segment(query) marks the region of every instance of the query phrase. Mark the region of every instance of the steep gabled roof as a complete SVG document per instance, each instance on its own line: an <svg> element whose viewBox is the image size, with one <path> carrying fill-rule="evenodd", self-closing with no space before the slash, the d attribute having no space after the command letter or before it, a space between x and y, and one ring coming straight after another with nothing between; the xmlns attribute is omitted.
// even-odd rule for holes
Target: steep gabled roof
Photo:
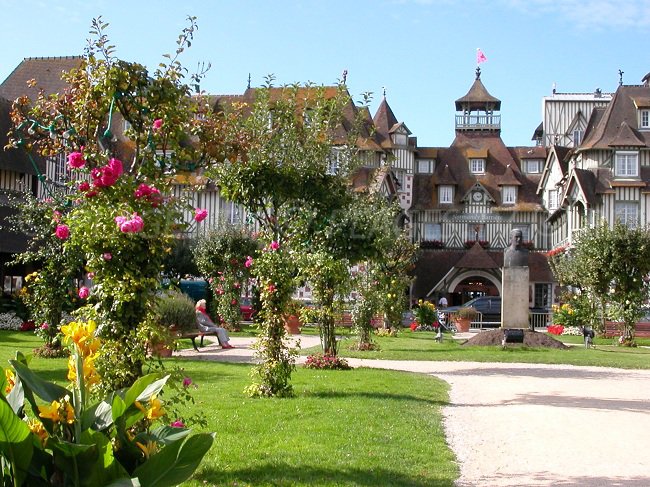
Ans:
<svg viewBox="0 0 650 487"><path fill-rule="evenodd" d="M373 118L373 122L375 127L378 141L382 148L392 148L393 144L390 135L399 129L403 127L409 136L411 133L404 123L398 121L387 101L385 96L384 96Z"/></svg>
<svg viewBox="0 0 650 487"><path fill-rule="evenodd" d="M68 85L60 78L63 72L79 67L83 59L81 56L65 56L63 57L39 57L25 58L0 85L0 96L12 101L21 96L26 95L32 100L36 98L41 88L46 94L61 93ZM33 79L37 81L36 86L28 86L28 82Z"/></svg>
<svg viewBox="0 0 650 487"><path fill-rule="evenodd" d="M614 147L629 145L636 147L650 147L650 133L638 131L638 111L636 103L641 103L646 97L650 97L650 87L644 86L633 86L623 85L618 88L611 101L604 110L595 109L592 113L584 139L578 151L590 149L610 149Z"/></svg>
<svg viewBox="0 0 650 487"><path fill-rule="evenodd" d="M543 190L546 183L551 173L553 165L557 165L562 175L566 176L568 172L568 165L574 150L573 148L555 145L554 145L549 148L543 171L538 183L537 190L538 193Z"/></svg>
<svg viewBox="0 0 650 487"><path fill-rule="evenodd" d="M460 260L456 263L455 267L460 268L485 269L491 269L499 267L480 244L479 242L475 242L468 252L466 252Z"/></svg>

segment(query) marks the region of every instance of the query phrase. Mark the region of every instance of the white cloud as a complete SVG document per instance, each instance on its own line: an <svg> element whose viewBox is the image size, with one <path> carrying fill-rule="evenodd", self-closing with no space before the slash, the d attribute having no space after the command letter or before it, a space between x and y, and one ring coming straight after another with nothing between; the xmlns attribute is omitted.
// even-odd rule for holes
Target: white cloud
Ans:
<svg viewBox="0 0 650 487"><path fill-rule="evenodd" d="M561 1L553 0L501 0L506 7L513 8L531 15L542 14L549 15L556 15L561 18L572 23L581 28L601 28L606 27L623 28L644 28L650 26L650 3L646 0L565 0Z"/></svg>

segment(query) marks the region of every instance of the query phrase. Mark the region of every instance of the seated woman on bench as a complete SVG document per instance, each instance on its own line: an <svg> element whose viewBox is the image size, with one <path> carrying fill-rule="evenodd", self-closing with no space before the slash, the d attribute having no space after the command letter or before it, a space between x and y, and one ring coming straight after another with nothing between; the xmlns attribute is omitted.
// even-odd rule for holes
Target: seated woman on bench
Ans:
<svg viewBox="0 0 650 487"><path fill-rule="evenodd" d="M225 349L235 348L229 344L229 338L227 330L225 328L219 327L212 321L206 310L206 299L202 299L197 302L195 307L198 327L201 332L211 332L215 333L222 348Z"/></svg>

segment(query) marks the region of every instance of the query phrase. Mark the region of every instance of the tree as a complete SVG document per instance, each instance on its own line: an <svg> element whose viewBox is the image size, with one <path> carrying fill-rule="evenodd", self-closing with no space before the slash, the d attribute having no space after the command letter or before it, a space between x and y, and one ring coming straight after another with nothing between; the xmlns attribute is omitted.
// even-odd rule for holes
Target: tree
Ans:
<svg viewBox="0 0 650 487"><path fill-rule="evenodd" d="M622 342L629 344L633 344L635 324L642 314L642 309L650 295L648 276L650 272L650 234L647 228L636 227L632 228L617 221L611 229L605 222L596 227L587 229L581 232L573 247L566 252L557 254L550 257L552 268L560 284L573 287L585 293L599 304L603 320L608 314L613 318L621 319L622 324Z"/></svg>
<svg viewBox="0 0 650 487"><path fill-rule="evenodd" d="M85 312L88 317L97 318L99 334L103 337L102 352L96 363L106 390L130 385L142 375L148 326L152 326L150 317L164 259L178 231L182 229L183 202L171 195L172 178L180 171L199 166L216 153L219 142L214 135L214 126L204 114L206 105L201 96L192 98L190 89L184 81L185 71L177 58L190 44L197 26L194 18L189 18L189 26L180 33L174 55L165 55L165 60L152 74L142 65L117 59L104 31L107 25L99 19L92 21L91 38L80 67L62 75L68 86L63 93L46 96L43 92L33 101L23 97L13 104L12 117L15 127L11 135L12 144L45 155L66 154L72 177L65 193L57 198L68 211L61 214L56 236L63 241L63 254L82 256L81 264L93 275L94 284ZM118 121L116 112L129 126L123 137L114 135Z"/></svg>
<svg viewBox="0 0 650 487"><path fill-rule="evenodd" d="M250 104L233 106L231 112L222 115L231 122L224 132L229 153L227 162L215 166L211 173L219 183L223 195L233 201L243 205L259 227L261 240L266 244L253 262L252 271L259 285L262 308L259 323L261 334L257 344L261 363L256 367L249 392L254 395L285 396L293 394L290 381L293 354L284 343L284 314L295 287L298 268L296 264L305 243L313 233L302 228L305 221L315 222L310 228L321 228L346 200L352 158L345 157L348 140L337 141L343 156L338 159L338 171L332 171L332 148L335 143L336 130L341 128L343 109L355 110L343 85L328 88L296 85L273 89L271 78L266 86L257 90L255 100Z"/></svg>
<svg viewBox="0 0 650 487"><path fill-rule="evenodd" d="M241 321L240 300L243 291L247 286L251 275L250 268L258 248L258 243L246 229L228 225L219 229L211 231L199 238L194 254L197 266L202 275L208 277L216 303L216 311L223 326L231 330L237 330Z"/></svg>

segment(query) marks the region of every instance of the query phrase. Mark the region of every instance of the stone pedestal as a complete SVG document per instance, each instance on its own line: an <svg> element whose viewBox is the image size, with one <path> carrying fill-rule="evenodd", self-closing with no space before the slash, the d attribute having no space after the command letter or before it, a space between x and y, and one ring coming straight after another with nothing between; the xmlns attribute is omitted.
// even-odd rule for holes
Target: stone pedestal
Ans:
<svg viewBox="0 0 650 487"><path fill-rule="evenodd" d="M523 329L529 329L529 267L504 267L502 270L502 301L501 316L502 320L501 327L508 329L516 328Z"/></svg>

